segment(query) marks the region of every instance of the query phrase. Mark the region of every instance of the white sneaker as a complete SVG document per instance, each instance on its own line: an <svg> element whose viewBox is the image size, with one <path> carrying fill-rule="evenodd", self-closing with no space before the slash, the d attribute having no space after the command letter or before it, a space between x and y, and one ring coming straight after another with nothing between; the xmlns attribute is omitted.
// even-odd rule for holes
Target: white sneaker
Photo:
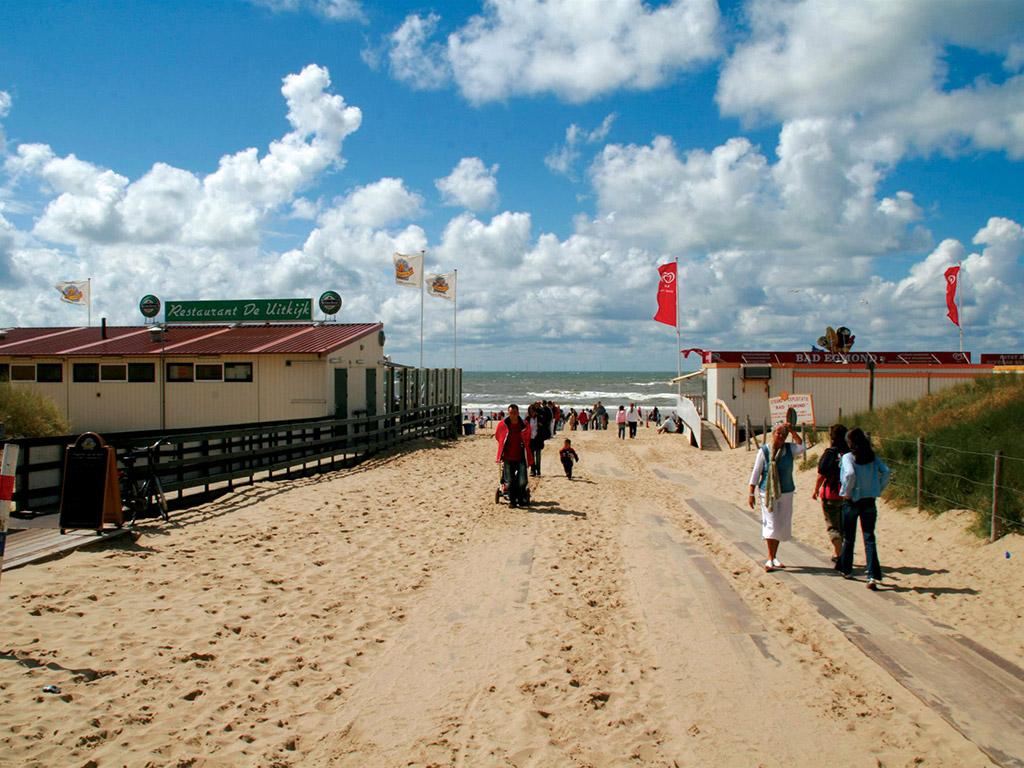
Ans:
<svg viewBox="0 0 1024 768"><path fill-rule="evenodd" d="M784 569L785 565L781 563L782 562L778 559L776 558L771 561L774 568L780 568Z"/></svg>

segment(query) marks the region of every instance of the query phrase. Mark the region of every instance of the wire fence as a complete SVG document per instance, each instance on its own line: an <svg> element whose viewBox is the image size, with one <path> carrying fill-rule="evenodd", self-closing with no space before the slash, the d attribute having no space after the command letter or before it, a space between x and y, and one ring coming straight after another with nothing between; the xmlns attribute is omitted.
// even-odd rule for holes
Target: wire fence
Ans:
<svg viewBox="0 0 1024 768"><path fill-rule="evenodd" d="M1007 533L1024 533L1024 457L1008 456L999 451L987 452L904 437L875 437L879 455L894 469L887 495L930 511L941 512L953 509L971 510L976 514L980 531L987 533L992 541Z"/></svg>

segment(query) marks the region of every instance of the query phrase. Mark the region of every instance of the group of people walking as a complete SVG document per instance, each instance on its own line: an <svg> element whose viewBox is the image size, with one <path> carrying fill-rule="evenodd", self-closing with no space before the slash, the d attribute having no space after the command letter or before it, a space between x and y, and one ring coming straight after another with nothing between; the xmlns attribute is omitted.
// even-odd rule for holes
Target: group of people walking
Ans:
<svg viewBox="0 0 1024 768"><path fill-rule="evenodd" d="M529 405L525 419L521 419L518 404L510 404L508 414L499 421L495 431L495 438L498 444L496 460L502 467L500 491L508 495L510 507L526 506L529 502L527 469L531 476L541 477L541 462L546 441L552 438L557 429L561 415L560 408L549 401L540 401ZM573 464L579 461L579 456L571 444L571 440L566 438L559 452L559 458L567 479L572 480Z"/></svg>
<svg viewBox="0 0 1024 768"><path fill-rule="evenodd" d="M841 423L830 428L830 444L819 460L817 477L812 497L821 502L828 535L833 545L832 559L835 569L848 579L853 577L853 560L858 522L861 528L867 563L867 587L874 591L882 580L875 535L877 516L876 500L888 484L891 469L874 453L869 437L859 428L849 430ZM792 532L793 500L795 492L794 460L806 451L798 432L790 424L781 424L772 431L771 438L757 452L749 483L748 504L752 510L759 499L762 519L762 534L767 546L766 572L786 568L777 556L780 542L791 540Z"/></svg>

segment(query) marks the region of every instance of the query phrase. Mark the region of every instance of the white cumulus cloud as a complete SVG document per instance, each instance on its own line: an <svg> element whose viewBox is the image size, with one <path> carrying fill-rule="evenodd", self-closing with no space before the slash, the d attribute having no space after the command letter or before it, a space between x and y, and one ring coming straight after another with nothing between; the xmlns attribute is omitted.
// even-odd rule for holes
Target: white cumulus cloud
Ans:
<svg viewBox="0 0 1024 768"><path fill-rule="evenodd" d="M409 16L392 35L390 54L393 75L420 88L438 88L452 78L464 96L473 103L505 100L511 97L552 94L571 102L583 102L621 89L648 90L667 83L679 73L710 61L719 54L719 14L716 0L678 0L653 8L640 0L606 0L582 3L575 0L485 0L483 11L450 34L444 44L433 40L440 19L436 14Z"/></svg>
<svg viewBox="0 0 1024 768"><path fill-rule="evenodd" d="M457 165L448 176L435 181L436 188L441 192L443 200L446 205L463 207L473 211L483 210L492 208L497 204L498 194L496 174L499 168L497 164L487 167L480 158L474 157L461 158Z"/></svg>
<svg viewBox="0 0 1024 768"><path fill-rule="evenodd" d="M719 81L717 99L723 113L752 120L767 119L783 121L810 118L857 116L863 134L892 142L901 152L911 148L926 152L935 149L954 150L964 144L983 149L1006 149L1013 157L1024 157L1024 78L1015 76L998 85L983 79L950 89L946 56L950 45L1003 56L1011 72L1019 65L1019 43L1024 32L1024 4L991 0L966 3L937 0L865 0L855 3L827 0L753 0L747 7L751 31L729 57Z"/></svg>

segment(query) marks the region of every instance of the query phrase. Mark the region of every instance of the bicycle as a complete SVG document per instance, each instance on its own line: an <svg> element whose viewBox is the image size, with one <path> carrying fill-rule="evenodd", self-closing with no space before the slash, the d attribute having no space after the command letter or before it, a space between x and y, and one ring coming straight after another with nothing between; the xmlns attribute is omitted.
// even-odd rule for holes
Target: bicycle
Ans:
<svg viewBox="0 0 1024 768"><path fill-rule="evenodd" d="M149 446L130 449L120 458L125 469L120 473L123 507L132 514L128 525L133 525L138 517L149 517L162 516L164 521L169 521L168 507L165 495L158 475L155 470L159 456L159 448L165 441L161 439ZM139 478L135 463L140 459L145 459L144 476ZM156 514L151 513L155 504L158 510Z"/></svg>

